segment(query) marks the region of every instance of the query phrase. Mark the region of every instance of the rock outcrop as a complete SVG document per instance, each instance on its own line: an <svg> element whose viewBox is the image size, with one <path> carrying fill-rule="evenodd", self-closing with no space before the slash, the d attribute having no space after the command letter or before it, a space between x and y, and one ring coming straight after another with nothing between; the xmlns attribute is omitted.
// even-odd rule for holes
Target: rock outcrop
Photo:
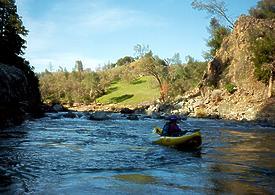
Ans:
<svg viewBox="0 0 275 195"><path fill-rule="evenodd" d="M214 59L208 64L208 71L204 74L202 82L192 91L187 92L184 97L182 97L174 102L175 108L171 113L187 115L193 117L201 117L218 119L219 118L232 120L266 122L271 125L275 126L275 98L268 98L268 86L256 79L254 75L255 68L252 60L253 58L253 54L250 49L251 47L251 38L253 34L264 35L265 32L270 31L275 33L275 20L264 20L246 16L241 16L236 23L233 32L227 37L224 40ZM226 85L231 84L234 86L233 90L229 91Z"/></svg>
<svg viewBox="0 0 275 195"><path fill-rule="evenodd" d="M24 72L19 69L15 67L2 64L0 64L0 128L6 127L12 125L20 124L24 120L28 113L32 114L36 114L40 113L40 98L38 89L34 89L32 84L28 79Z"/></svg>
<svg viewBox="0 0 275 195"><path fill-rule="evenodd" d="M195 90L186 96L187 100L184 104L182 110L192 116L204 117L211 117L211 116L229 119L256 121L265 121L271 124L275 124L275 116L274 109L267 109L267 104L270 107L272 101L268 96L268 86L256 79L254 75L255 68L252 61L253 57L253 54L250 49L251 47L251 38L253 34L264 35L265 32L270 31L275 33L275 19L269 20L257 19L253 17L245 16L241 16L235 24L234 30L229 36L225 38L213 61L209 62L208 67L208 71L204 77L203 83L200 88ZM227 91L225 86L229 83L234 84L236 87L235 92L231 94ZM214 85L218 88L214 90L207 85L210 83ZM264 111L265 115L260 113ZM192 96L192 94L196 94L196 96Z"/></svg>

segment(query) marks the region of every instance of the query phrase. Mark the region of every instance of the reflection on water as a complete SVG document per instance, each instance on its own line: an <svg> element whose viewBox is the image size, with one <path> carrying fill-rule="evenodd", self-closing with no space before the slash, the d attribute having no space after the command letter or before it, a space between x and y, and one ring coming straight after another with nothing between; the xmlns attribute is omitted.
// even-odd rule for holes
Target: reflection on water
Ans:
<svg viewBox="0 0 275 195"><path fill-rule="evenodd" d="M165 121L149 119L134 121L127 120L121 115L114 115L111 120L101 121L91 121L84 118L70 119L64 119L57 114L53 114L48 117L34 121L30 121L19 127L8 129L0 133L0 194L89 194L93 193L104 194L108 193L117 194L178 194L182 193L193 194L262 194L275 193L275 144L275 129L252 125L224 121L189 119L181 124L182 127L195 128L200 128L203 136L203 143L201 151L187 152L178 151L174 149L152 144L152 140L156 139L156 135L152 134L153 127L163 125Z"/></svg>
<svg viewBox="0 0 275 195"><path fill-rule="evenodd" d="M158 182L156 182L157 180L153 177L148 175L140 174L117 174L119 175L115 175L114 178L122 180L129 182L131 182L141 184L153 184Z"/></svg>

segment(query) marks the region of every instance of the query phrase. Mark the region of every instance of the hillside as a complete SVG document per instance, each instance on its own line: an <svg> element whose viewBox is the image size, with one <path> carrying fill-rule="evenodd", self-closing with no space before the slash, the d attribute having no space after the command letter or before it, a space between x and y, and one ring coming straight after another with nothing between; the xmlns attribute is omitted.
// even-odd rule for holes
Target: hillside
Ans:
<svg viewBox="0 0 275 195"><path fill-rule="evenodd" d="M226 38L224 40L214 59L208 65L208 70L200 87L187 94L184 99L183 106L179 111L191 115L189 116L206 117L215 117L229 119L256 121L263 121L275 125L275 99L268 97L268 85L267 85L256 79L254 74L255 68L252 60L253 54L250 49L251 43L251 35L256 33L263 37L268 30L274 32L275 26L275 20L264 20L246 16L241 16L236 23L232 33ZM228 84L233 84L235 92L229 93L225 86ZM210 87L209 85L209 81L216 81L216 88Z"/></svg>
<svg viewBox="0 0 275 195"><path fill-rule="evenodd" d="M155 83L154 79L153 78L148 76L144 76L131 82L130 83L124 80L125 81L119 81L113 82L109 88L107 90L107 94L101 97L96 100L98 103L109 104L116 104L119 106L136 106L139 104L143 103L148 103L152 102L158 98L159 96L159 90Z"/></svg>

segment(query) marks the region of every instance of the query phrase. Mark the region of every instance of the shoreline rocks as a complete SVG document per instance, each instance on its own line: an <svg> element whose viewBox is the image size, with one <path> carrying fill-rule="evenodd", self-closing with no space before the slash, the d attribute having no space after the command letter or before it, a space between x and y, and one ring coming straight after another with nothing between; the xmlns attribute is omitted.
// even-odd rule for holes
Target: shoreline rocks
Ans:
<svg viewBox="0 0 275 195"><path fill-rule="evenodd" d="M250 93L244 89L239 89L233 94L228 93L225 89L221 89L217 92L216 90L212 91L210 90L203 96L197 94L195 97L190 93L176 101L168 103L161 103L159 102L152 105L144 106L143 108L123 107L113 105L109 105L113 108L108 108L108 105L103 105L95 110L93 110L95 116L90 119L101 120L106 119L108 113L112 110L117 113L121 113L127 116L131 120L138 119L134 116L137 114L144 114L153 119L164 119L168 115L175 114L183 118L190 117L195 118L218 119L253 122L267 124L271 126L275 126L275 98L266 98L262 97L261 99L256 95ZM92 105L85 110L90 112L90 111ZM83 112L83 108L79 110Z"/></svg>

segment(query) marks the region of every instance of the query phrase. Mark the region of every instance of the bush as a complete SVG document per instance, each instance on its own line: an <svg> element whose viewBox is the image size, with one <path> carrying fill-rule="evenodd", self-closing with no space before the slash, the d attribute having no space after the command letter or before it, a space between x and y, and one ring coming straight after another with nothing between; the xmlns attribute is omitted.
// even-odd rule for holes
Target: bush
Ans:
<svg viewBox="0 0 275 195"><path fill-rule="evenodd" d="M174 97L178 96L179 95L183 95L185 92L194 88L199 84L204 73L207 69L207 62L200 62L193 59L189 59L187 63L188 64L178 65L174 65L169 67L169 96Z"/></svg>
<svg viewBox="0 0 275 195"><path fill-rule="evenodd" d="M227 83L226 85L225 83L225 88L227 91L228 92L231 94L232 94L237 90L237 86L231 83Z"/></svg>
<svg viewBox="0 0 275 195"><path fill-rule="evenodd" d="M263 33L253 33L250 38L251 40L251 50L253 53L253 60L252 58L255 67L255 71L254 72L257 79L267 84L271 75L271 73L270 69L266 66L264 65L269 64L273 62L275 54L275 36L274 32L271 30Z"/></svg>
<svg viewBox="0 0 275 195"><path fill-rule="evenodd" d="M212 18L210 22L210 29L209 27L210 36L209 40L207 42L207 46L209 47L209 51L204 54L204 56L206 60L210 60L214 58L216 54L216 52L220 49L224 39L225 38L231 33L231 31L230 29L219 24L218 20L214 18Z"/></svg>
<svg viewBox="0 0 275 195"><path fill-rule="evenodd" d="M250 15L257 18L264 19L270 19L275 18L275 9L274 4L275 6L275 0L262 0L258 2L256 7L249 10Z"/></svg>

